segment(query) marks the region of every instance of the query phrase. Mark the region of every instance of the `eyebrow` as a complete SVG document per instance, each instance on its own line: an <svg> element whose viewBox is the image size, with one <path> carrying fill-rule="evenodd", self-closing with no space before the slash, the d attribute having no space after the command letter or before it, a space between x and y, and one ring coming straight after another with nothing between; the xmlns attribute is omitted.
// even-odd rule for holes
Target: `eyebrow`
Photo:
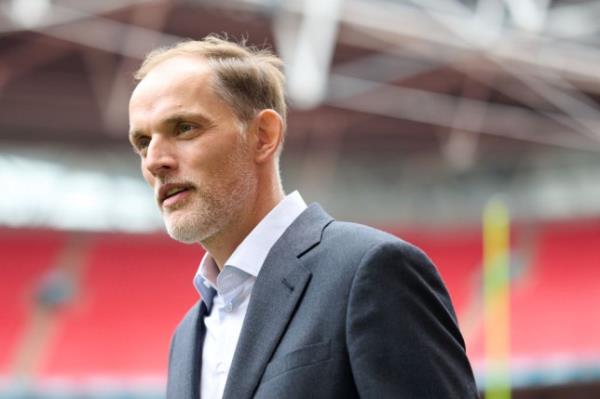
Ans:
<svg viewBox="0 0 600 399"><path fill-rule="evenodd" d="M192 112L181 112L177 113L162 121L161 124L175 124L180 122L194 120L199 121L204 124L210 124L213 122L209 118L204 115L200 113Z"/></svg>
<svg viewBox="0 0 600 399"><path fill-rule="evenodd" d="M193 112L180 112L173 115L165 119L160 122L161 125L171 125L179 123L184 121L195 120L207 125L212 125L214 122L202 114ZM135 139L146 134L141 130L130 130L129 133L129 140L132 144Z"/></svg>

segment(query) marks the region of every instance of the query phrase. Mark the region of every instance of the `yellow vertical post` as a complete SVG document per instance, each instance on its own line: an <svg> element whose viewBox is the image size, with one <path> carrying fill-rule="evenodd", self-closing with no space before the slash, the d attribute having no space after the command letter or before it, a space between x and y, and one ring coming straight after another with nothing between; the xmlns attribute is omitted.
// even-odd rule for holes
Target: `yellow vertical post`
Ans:
<svg viewBox="0 0 600 399"><path fill-rule="evenodd" d="M484 319L486 371L485 399L511 399L510 364L510 259L509 255L510 247L510 229L509 212L507 206L500 199L493 199L486 205L483 216L483 245L484 269L483 273L484 301Z"/></svg>

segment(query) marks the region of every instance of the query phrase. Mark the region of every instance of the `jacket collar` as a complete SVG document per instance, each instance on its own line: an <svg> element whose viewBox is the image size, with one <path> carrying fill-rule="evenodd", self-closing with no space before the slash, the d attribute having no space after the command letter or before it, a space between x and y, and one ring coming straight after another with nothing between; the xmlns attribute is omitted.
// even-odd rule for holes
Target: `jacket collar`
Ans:
<svg viewBox="0 0 600 399"><path fill-rule="evenodd" d="M225 388L223 399L248 399L253 396L267 364L271 357L311 278L311 272L303 265L301 258L320 243L324 228L334 220L317 204L311 204L292 224L275 244L269 253L255 283L250 301Z"/></svg>

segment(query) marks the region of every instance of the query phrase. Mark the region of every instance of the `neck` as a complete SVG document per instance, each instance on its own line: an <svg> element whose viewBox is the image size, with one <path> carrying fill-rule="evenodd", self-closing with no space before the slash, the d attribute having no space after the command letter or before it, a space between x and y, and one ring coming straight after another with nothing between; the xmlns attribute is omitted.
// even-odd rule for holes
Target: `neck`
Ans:
<svg viewBox="0 0 600 399"><path fill-rule="evenodd" d="M232 225L225 228L218 234L200 243L214 259L220 271L222 270L226 261L245 238L268 213L285 197L281 186L277 184L273 184L269 188L262 190L259 187L253 201L243 208L238 218L234 218Z"/></svg>

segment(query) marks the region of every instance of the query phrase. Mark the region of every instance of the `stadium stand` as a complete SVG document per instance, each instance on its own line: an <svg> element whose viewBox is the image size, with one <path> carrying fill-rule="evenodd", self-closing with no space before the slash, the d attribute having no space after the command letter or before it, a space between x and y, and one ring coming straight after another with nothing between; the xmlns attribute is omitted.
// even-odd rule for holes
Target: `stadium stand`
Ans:
<svg viewBox="0 0 600 399"><path fill-rule="evenodd" d="M162 235L93 234L86 254L81 280L72 302L54 310L52 316L56 325L53 336L48 339L34 369L36 378L67 378L77 382L100 377L124 380L150 378L163 383L170 336L180 317L198 297L190 281L203 252L200 247L179 244ZM517 369L529 373L555 360L567 360L571 371L582 361L600 359L600 296L597 289L600 273L600 221L546 223L537 229L537 236L524 270L516 269L512 284L512 357ZM0 231L0 250L2 254L1 302L0 313L0 347L9 349L0 351L0 374L6 381L14 370L14 359L27 328L36 287L44 273L52 268L67 240L67 233L47 230L19 230L5 229ZM480 287L481 239L477 228L432 232L420 231L394 232L423 248L437 264L453 298L475 368L480 367L483 354L483 341L481 324ZM519 259L518 248L514 248L514 259Z"/></svg>

